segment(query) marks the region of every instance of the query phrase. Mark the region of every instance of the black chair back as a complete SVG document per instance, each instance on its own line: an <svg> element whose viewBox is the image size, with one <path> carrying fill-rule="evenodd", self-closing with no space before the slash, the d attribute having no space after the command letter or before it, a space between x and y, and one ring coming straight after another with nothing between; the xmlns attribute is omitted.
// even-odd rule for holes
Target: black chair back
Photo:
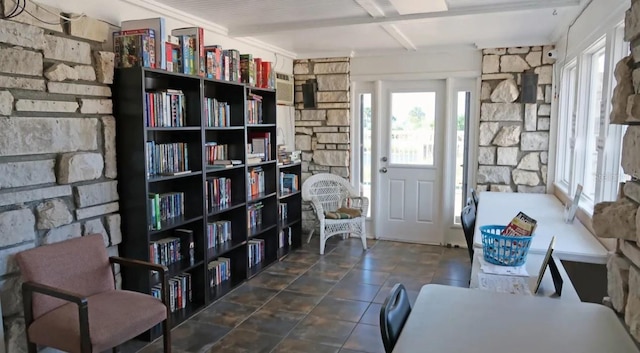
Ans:
<svg viewBox="0 0 640 353"><path fill-rule="evenodd" d="M476 208L477 209L479 203L479 199L476 190L474 188L470 188L471 197L473 201L474 205Z"/></svg>
<svg viewBox="0 0 640 353"><path fill-rule="evenodd" d="M397 282L392 289L381 308L380 315L380 326L382 338L386 353L391 353L403 328L406 321L411 311L411 306L406 288L401 284Z"/></svg>
<svg viewBox="0 0 640 353"><path fill-rule="evenodd" d="M468 249L471 262L473 261L473 257L474 253L473 248L473 240L475 227L476 213L476 209L473 203L463 208L461 215L461 221Z"/></svg>

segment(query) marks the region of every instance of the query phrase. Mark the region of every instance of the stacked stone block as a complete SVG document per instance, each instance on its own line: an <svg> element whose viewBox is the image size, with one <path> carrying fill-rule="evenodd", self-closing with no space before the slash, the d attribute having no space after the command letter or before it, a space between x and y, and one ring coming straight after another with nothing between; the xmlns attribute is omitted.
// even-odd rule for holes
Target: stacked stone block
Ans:
<svg viewBox="0 0 640 353"><path fill-rule="evenodd" d="M296 149L302 151L302 181L316 173L330 173L349 178L350 156L350 58L328 58L324 59L294 60L295 104L296 108L295 119L295 141ZM305 109L303 104L302 85L309 79L316 79L318 90L316 95L317 107L312 109ZM303 228L308 229L314 226L314 215L309 205L303 205Z"/></svg>
<svg viewBox="0 0 640 353"><path fill-rule="evenodd" d="M28 2L28 11L48 19L55 24L40 24L24 14L12 20L0 20L0 145L0 292L7 350L11 353L26 351L19 270L13 258L16 253L31 248L93 233L101 234L110 254L118 254L117 245L122 242L116 177L117 173L115 147L115 121L112 112L112 93L109 84L113 83L114 53L103 51L105 44L96 37L95 28L110 28L107 24L91 19L73 25L76 34L87 34L81 37L68 35L70 29L54 23L61 20L40 8L36 3ZM49 11L61 13L58 9L47 7Z"/></svg>
<svg viewBox="0 0 640 353"><path fill-rule="evenodd" d="M555 59L549 58L547 53L554 48L550 46L524 47L488 49L483 50L483 58L481 100L481 114L479 130L479 138L477 188L482 191L517 192L546 193L550 121L552 96L552 76ZM520 103L522 74L526 72L538 74L537 103Z"/></svg>
<svg viewBox="0 0 640 353"><path fill-rule="evenodd" d="M612 108L610 115L610 123L628 125L623 140L621 165L625 173L633 178L623 184L617 201L611 202L603 202L595 205L593 217L593 227L597 236L604 238L615 238L618 242L616 253L611 255L607 264L608 274L608 294L613 308L623 316L631 334L636 340L640 342L640 181L640 126L636 124L640 123L640 69L636 68L640 61L640 0L633 0L626 14L625 25L625 41L630 42L632 55L624 58L617 64L614 72L617 85L611 98Z"/></svg>

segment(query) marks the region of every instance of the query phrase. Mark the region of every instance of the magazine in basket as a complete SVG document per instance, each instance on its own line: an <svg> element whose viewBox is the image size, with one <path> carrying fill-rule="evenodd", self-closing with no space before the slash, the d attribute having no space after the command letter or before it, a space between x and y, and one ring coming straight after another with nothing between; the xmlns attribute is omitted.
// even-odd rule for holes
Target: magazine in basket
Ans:
<svg viewBox="0 0 640 353"><path fill-rule="evenodd" d="M531 236L534 232L537 225L537 221L523 213L524 212L519 212L512 220L504 229L501 233L501 235L514 236Z"/></svg>

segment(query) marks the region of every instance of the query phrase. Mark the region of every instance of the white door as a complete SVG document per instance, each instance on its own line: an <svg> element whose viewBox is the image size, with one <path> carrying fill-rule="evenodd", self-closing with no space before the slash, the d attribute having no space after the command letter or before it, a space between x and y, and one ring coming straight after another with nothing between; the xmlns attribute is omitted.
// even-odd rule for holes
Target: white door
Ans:
<svg viewBox="0 0 640 353"><path fill-rule="evenodd" d="M380 144L377 155L378 159L378 196L376 220L376 231L378 238L420 243L437 244L443 243L444 233L442 225L442 160L444 140L446 93L446 81L441 80L414 82L391 82L382 84L382 100L378 133Z"/></svg>

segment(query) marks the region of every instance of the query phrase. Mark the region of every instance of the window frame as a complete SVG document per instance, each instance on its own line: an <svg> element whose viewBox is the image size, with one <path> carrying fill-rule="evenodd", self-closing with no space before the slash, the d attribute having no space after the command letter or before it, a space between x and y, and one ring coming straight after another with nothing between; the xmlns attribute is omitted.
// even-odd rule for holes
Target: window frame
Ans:
<svg viewBox="0 0 640 353"><path fill-rule="evenodd" d="M623 125L609 125L609 117L612 107L610 100L616 83L614 75L615 65L630 52L624 41L624 23L619 23L581 52L574 58L564 63L560 83L560 96L558 110L558 128L556 158L557 165L554 185L571 198L578 184L585 186L587 173L594 172L594 193L592 198L587 192L583 192L579 205L582 210L591 215L595 204L616 199L620 181L624 179L620 167L622 139L625 130ZM604 56L604 67L601 91L601 99L597 108L591 106L594 90L594 68L596 58L601 52ZM595 154L595 171L588 171L586 163L593 162L591 153ZM596 129L594 119L597 119L598 136L591 136ZM568 117L573 106L573 115ZM570 97L573 88L574 97ZM572 76L573 69L576 76Z"/></svg>

